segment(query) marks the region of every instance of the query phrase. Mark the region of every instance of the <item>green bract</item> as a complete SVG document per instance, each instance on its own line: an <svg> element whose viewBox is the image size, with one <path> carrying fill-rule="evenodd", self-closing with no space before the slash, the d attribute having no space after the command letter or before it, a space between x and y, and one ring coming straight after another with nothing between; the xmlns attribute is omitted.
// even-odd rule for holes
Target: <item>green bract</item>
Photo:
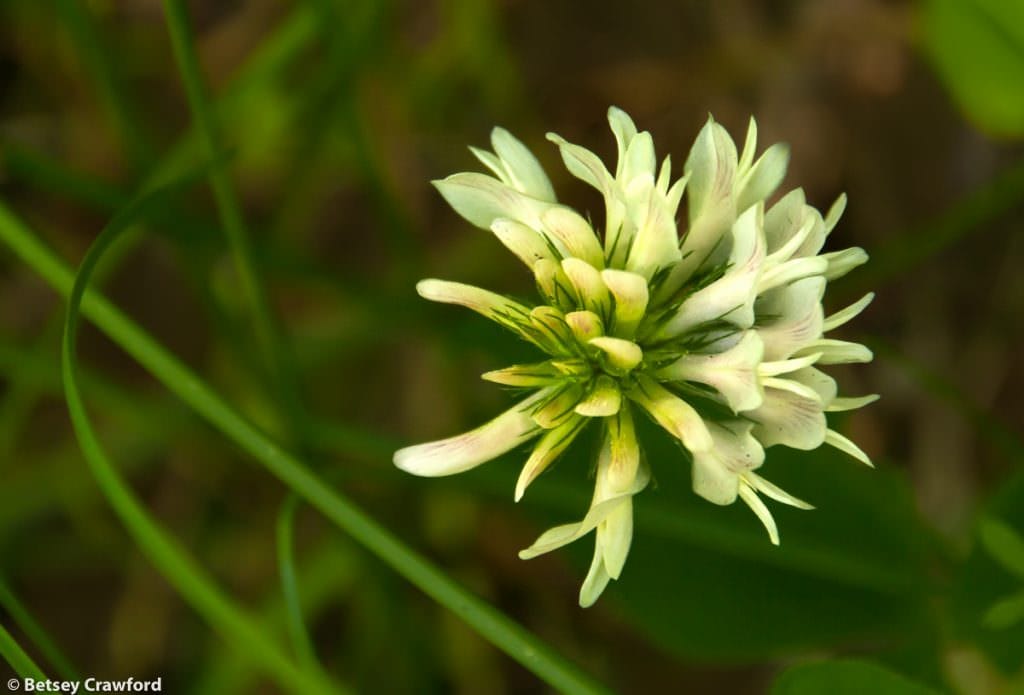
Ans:
<svg viewBox="0 0 1024 695"><path fill-rule="evenodd" d="M856 445L827 426L825 412L855 409L877 397L838 398L836 382L817 366L871 360L873 354L863 345L823 337L864 310L872 294L827 318L821 304L827 283L866 261L868 255L858 248L818 255L846 202L842 196L824 217L795 189L766 210L765 201L782 182L788 159L787 147L775 144L755 159L756 125L752 118L741 154L724 128L709 118L692 148L682 177L672 182L669 157L658 166L650 133L638 131L629 116L613 106L608 117L619 151L614 174L591 152L551 134L569 171L604 195L606 225L599 233L577 212L557 202L549 179L529 149L500 127L491 134L494 152L472 151L495 174L459 173L435 183L446 200L469 222L492 233L533 271L542 303L534 308L480 288L438 280L422 280L417 289L426 299L465 306L501 324L545 353L545 361L488 372L484 379L534 392L491 422L460 436L401 449L394 455L396 466L416 475L437 476L465 471L531 440L536 442L516 485L515 499L594 421L603 429L593 502L583 521L550 529L519 555L529 559L596 531L595 557L580 594L580 605L590 606L623 568L632 538L632 499L650 480L633 428L636 413L646 413L681 442L691 460L694 492L715 504L728 505L740 497L764 523L772 543L779 543L775 524L760 495L801 508L811 508L753 472L764 464L764 447L778 444L807 450L829 443L870 465L869 459ZM680 231L676 219L685 192L689 223Z"/></svg>

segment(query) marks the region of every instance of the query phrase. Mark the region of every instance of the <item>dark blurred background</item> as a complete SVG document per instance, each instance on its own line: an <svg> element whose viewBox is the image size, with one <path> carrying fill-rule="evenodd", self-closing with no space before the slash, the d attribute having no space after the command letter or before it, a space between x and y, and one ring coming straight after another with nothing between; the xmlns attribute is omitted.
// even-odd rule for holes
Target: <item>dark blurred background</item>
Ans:
<svg viewBox="0 0 1024 695"><path fill-rule="evenodd" d="M1022 587L974 542L974 519L988 512L1024 529L1021 426L1024 403L1024 233L1024 8L996 0L616 3L509 0L338 1L209 0L188 3L192 26L258 260L300 381L307 418L296 446L317 470L413 547L621 692L761 693L787 665L831 655L868 657L934 687L966 693L1008 693L1023 683L1024 627L990 628L980 618L994 600ZM830 288L825 307L835 310L874 289L875 303L843 333L876 349L875 363L833 370L847 394L881 393L882 401L835 422L878 463L874 472L835 452L769 451L765 474L819 509L777 511L783 546L772 549L749 511L713 508L689 493L688 473L673 446L649 431L647 449L658 484L638 498L634 550L623 576L591 610L575 605L592 541L527 563L515 557L546 526L579 518L589 502L585 445L512 505L520 451L459 478L423 481L393 471L389 455L399 445L467 430L501 410L509 396L476 376L529 354L481 318L419 300L414 281L437 276L529 296L532 279L501 245L451 212L428 182L456 171L480 169L465 146L486 146L491 126L504 125L535 150L563 200L601 216L600 200L564 170L547 130L613 157L605 113L612 103L628 111L679 171L708 112L741 141L749 116L758 118L762 147L783 140L793 148L784 190L799 186L823 209L845 190L850 204L828 247L864 246L873 261ZM134 546L92 481L70 427L60 383L58 353L63 300L5 248L0 259L0 576L83 673L163 677L171 692L275 692L193 613ZM147 180L196 167L202 159L159 3L152 0L6 0L0 7L0 200L74 265L114 211ZM100 332L83 325L81 350L86 398L106 446L155 515L252 611L282 624L273 530L286 489L168 393ZM300 585L319 656L327 668L361 692L541 692L538 681L307 508L297 520ZM103 291L262 427L288 438L252 341L248 317L208 186L200 183L136 235L101 272Z"/></svg>

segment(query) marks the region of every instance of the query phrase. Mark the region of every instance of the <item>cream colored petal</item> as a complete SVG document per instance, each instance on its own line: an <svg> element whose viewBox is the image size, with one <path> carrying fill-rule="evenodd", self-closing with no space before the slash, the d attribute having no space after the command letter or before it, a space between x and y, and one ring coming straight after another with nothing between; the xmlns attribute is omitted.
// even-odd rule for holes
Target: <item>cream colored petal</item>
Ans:
<svg viewBox="0 0 1024 695"><path fill-rule="evenodd" d="M760 325L756 329L764 344L764 361L774 361L788 359L798 350L822 336L823 315L821 301L826 285L824 278L811 277L772 291L769 295L759 298L754 308Z"/></svg>
<svg viewBox="0 0 1024 695"><path fill-rule="evenodd" d="M739 491L740 475L762 465L764 458L764 450L760 443L751 434L752 427L750 423L736 422L727 427L716 423L707 423L714 443L712 448L704 452L698 452L693 456L692 482L694 493L718 505L728 505L734 502Z"/></svg>
<svg viewBox="0 0 1024 695"><path fill-rule="evenodd" d="M835 397L832 401L826 408L826 412L843 412L858 409L874 402L879 399L878 393L857 397Z"/></svg>
<svg viewBox="0 0 1024 695"><path fill-rule="evenodd" d="M514 498L516 502L520 501L528 485L553 463L562 452L566 449L589 422L586 418L578 417L568 419L562 424L546 432L537 443L522 469L515 488Z"/></svg>
<svg viewBox="0 0 1024 695"><path fill-rule="evenodd" d="M798 449L809 450L816 448L823 443L827 426L822 410L822 406L818 399L809 399L791 392L772 388L766 388L764 402L758 409L750 411L744 414L756 423L753 433L765 447L780 444Z"/></svg>
<svg viewBox="0 0 1024 695"><path fill-rule="evenodd" d="M583 389L577 385L571 384L564 387L532 410L532 419L536 424L545 429L553 429L576 417L573 409L583 396Z"/></svg>
<svg viewBox="0 0 1024 695"><path fill-rule="evenodd" d="M787 505L804 510L811 510L815 507L802 500L791 495L777 486L753 472L748 472L743 475L745 481L754 487L756 491L770 498Z"/></svg>
<svg viewBox="0 0 1024 695"><path fill-rule="evenodd" d="M603 282L615 300L614 309L614 319L611 333L617 337L630 339L634 337L636 330L646 311L649 299L648 286L646 279L641 275L626 271L611 269L606 269L601 272Z"/></svg>
<svg viewBox="0 0 1024 695"><path fill-rule="evenodd" d="M576 306L578 302L573 286L566 275L559 261L553 259L543 258L534 263L532 267L538 291L548 304L566 310L570 309Z"/></svg>
<svg viewBox="0 0 1024 695"><path fill-rule="evenodd" d="M820 256L828 261L828 268L824 275L827 280L831 281L840 278L855 268L867 262L869 256L864 249L858 247L854 247L838 251L827 253Z"/></svg>
<svg viewBox="0 0 1024 695"><path fill-rule="evenodd" d="M546 234L566 250L566 256L580 259L599 269L604 267L603 249L589 223L572 209L561 206L548 208L541 216L541 222Z"/></svg>
<svg viewBox="0 0 1024 695"><path fill-rule="evenodd" d="M623 169L626 163L626 152L629 145L638 132L636 127L630 116L619 108L613 106L608 109L608 120L617 144L617 165L615 177L621 180Z"/></svg>
<svg viewBox="0 0 1024 695"><path fill-rule="evenodd" d="M874 466L867 454L848 438L833 430L829 429L826 434L824 442L846 453L860 461L866 465L873 468Z"/></svg>
<svg viewBox="0 0 1024 695"><path fill-rule="evenodd" d="M739 491L739 496L743 500L759 519L765 528L772 544L778 546L780 542L776 524L770 512L751 487L745 484L741 484Z"/></svg>
<svg viewBox="0 0 1024 695"><path fill-rule="evenodd" d="M565 315L565 320L572 331L577 341L582 344L586 344L590 340L604 334L604 328L602 318L592 311L583 310L579 311L570 312Z"/></svg>
<svg viewBox="0 0 1024 695"><path fill-rule="evenodd" d="M627 373L638 365L643 360L643 351L636 343L624 339L607 336L590 339L588 344L601 350L604 354L609 366L622 373Z"/></svg>
<svg viewBox="0 0 1024 695"><path fill-rule="evenodd" d="M736 208L738 212L742 212L752 205L771 196L782 182L788 166L790 150L787 144L777 143L767 149L748 172L744 173L737 186L737 201Z"/></svg>
<svg viewBox="0 0 1024 695"><path fill-rule="evenodd" d="M756 331L746 331L740 340L731 349L715 354L687 354L657 372L660 379L678 381L692 381L712 386L723 396L735 413L759 407L763 399L758 378L758 367L763 355L763 344Z"/></svg>
<svg viewBox="0 0 1024 695"><path fill-rule="evenodd" d="M615 414L620 410L622 399L620 390L614 380L604 374L596 378L590 390L584 398L574 407L577 414L588 417L607 417Z"/></svg>
<svg viewBox="0 0 1024 695"><path fill-rule="evenodd" d="M525 306L504 296L476 287L459 283L433 279L426 279L417 283L416 290L423 298L436 302L464 306L512 330L525 338L530 339L528 331L523 328L529 324L530 310Z"/></svg>
<svg viewBox="0 0 1024 695"><path fill-rule="evenodd" d="M689 207L689 218L691 223L708 208L714 207L719 201L732 195L738 161L735 144L726 130L710 117L698 135L683 169L689 177L688 191Z"/></svg>
<svg viewBox="0 0 1024 695"><path fill-rule="evenodd" d="M541 214L549 208L552 204L522 193L494 178L480 173L462 172L433 182L442 195L455 211L475 226L489 230L495 219L504 218L516 220L535 228L539 227Z"/></svg>
<svg viewBox="0 0 1024 695"><path fill-rule="evenodd" d="M547 139L558 145L565 165L569 172L578 178L591 185L607 197L612 197L614 184L611 176L597 155L583 147L570 143L554 133L547 133Z"/></svg>
<svg viewBox="0 0 1024 695"><path fill-rule="evenodd" d="M822 353L818 362L823 365L857 363L868 363L874 358L871 350L862 344L840 340L823 338L809 343L798 351L798 355L809 353Z"/></svg>
<svg viewBox="0 0 1024 695"><path fill-rule="evenodd" d="M497 127L492 130L491 141L495 152L502 162L513 186L522 192L540 200L555 203L555 194L550 181L537 159L525 145L506 130Z"/></svg>
<svg viewBox="0 0 1024 695"><path fill-rule="evenodd" d="M542 431L531 419L529 412L540 400L550 394L550 390L541 390L486 424L467 433L446 439L403 448L394 454L394 462L397 467L415 475L431 477L448 475L465 471L501 455L536 436Z"/></svg>
<svg viewBox="0 0 1024 695"><path fill-rule="evenodd" d="M642 407L666 430L681 441L691 453L710 449L713 445L713 440L704 421L694 408L649 377L641 375L636 378L636 387L625 395Z"/></svg>
<svg viewBox="0 0 1024 695"><path fill-rule="evenodd" d="M635 220L637 229L626 262L626 270L642 275L649 280L661 268L675 264L681 259L680 243L674 216L674 211L670 209L667 199L652 184Z"/></svg>
<svg viewBox="0 0 1024 695"><path fill-rule="evenodd" d="M548 240L539 232L519 222L503 218L499 218L492 223L491 230L503 245L507 248L531 269L537 261L542 260L556 261L555 250Z"/></svg>
<svg viewBox="0 0 1024 695"><path fill-rule="evenodd" d="M587 608L593 605L603 592L610 581L610 577L606 570L602 551L599 543L595 538L595 549L591 565L580 591L579 602L580 607Z"/></svg>
<svg viewBox="0 0 1024 695"><path fill-rule="evenodd" d="M596 532L596 541L602 552L606 572L613 579L618 579L626 561L631 544L633 533L633 506L631 498L626 498L622 503L614 508L598 526Z"/></svg>
<svg viewBox="0 0 1024 695"><path fill-rule="evenodd" d="M826 332L836 329L847 323L858 315L873 301L875 294L870 292L854 303L826 318L823 325L823 330Z"/></svg>
<svg viewBox="0 0 1024 695"><path fill-rule="evenodd" d="M592 311L603 318L611 316L611 295L603 280L601 272L588 263L578 258L567 258L561 262L562 268L575 290L576 295L586 309Z"/></svg>

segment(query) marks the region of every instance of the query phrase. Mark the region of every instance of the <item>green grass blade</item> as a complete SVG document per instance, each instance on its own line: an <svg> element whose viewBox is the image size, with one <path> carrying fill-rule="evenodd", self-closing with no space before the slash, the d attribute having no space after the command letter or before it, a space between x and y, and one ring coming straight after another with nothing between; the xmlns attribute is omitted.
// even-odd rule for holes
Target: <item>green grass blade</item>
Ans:
<svg viewBox="0 0 1024 695"><path fill-rule="evenodd" d="M0 577L0 605L28 638L38 649L63 680L81 680L78 672L55 642L15 595L4 580Z"/></svg>
<svg viewBox="0 0 1024 695"><path fill-rule="evenodd" d="M327 487L302 464L235 411L193 373L121 312L96 293L86 292L82 298L82 312L162 383L325 516L428 595L460 617L477 632L559 691L569 693L603 692L602 688L525 629L459 585L427 560L401 542L340 493ZM74 279L73 272L0 203L0 238L26 263L62 294L69 296Z"/></svg>
<svg viewBox="0 0 1024 695"><path fill-rule="evenodd" d="M46 677L42 671L9 633L4 626L0 623L0 655L21 678L33 678L37 680L46 680Z"/></svg>
<svg viewBox="0 0 1024 695"><path fill-rule="evenodd" d="M294 546L294 527L296 514L298 507L298 498L293 494L289 494L279 512L276 527L276 535L278 554L278 567L286 610L288 631L297 657L307 668L319 668L313 645L305 625L296 570Z"/></svg>
<svg viewBox="0 0 1024 695"><path fill-rule="evenodd" d="M303 693L331 693L337 690L316 671L305 671L282 653L279 646L269 639L261 627L236 608L184 549L165 533L142 506L109 460L90 423L78 386L76 349L77 327L84 290L104 250L137 219L141 211L167 193L163 191L137 200L112 220L86 255L69 297L62 348L62 371L68 407L74 429L83 453L97 481L111 505L139 546L168 580L197 610L200 614L237 647L250 655L253 665L263 669L287 690Z"/></svg>

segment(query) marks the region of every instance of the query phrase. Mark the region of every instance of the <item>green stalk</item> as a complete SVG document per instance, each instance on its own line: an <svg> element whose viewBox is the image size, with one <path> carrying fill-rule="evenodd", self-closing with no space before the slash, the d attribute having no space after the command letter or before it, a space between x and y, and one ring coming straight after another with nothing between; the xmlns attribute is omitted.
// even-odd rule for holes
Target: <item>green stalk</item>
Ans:
<svg viewBox="0 0 1024 695"><path fill-rule="evenodd" d="M68 659L54 641L10 589L4 580L0 577L0 604L12 619L39 650L60 676L63 680L80 680L79 674Z"/></svg>
<svg viewBox="0 0 1024 695"><path fill-rule="evenodd" d="M203 417L256 459L269 471L334 523L429 596L464 620L473 629L557 690L568 693L601 693L604 689L522 627L465 589L420 555L403 544L342 494L326 486L301 463L235 411L193 373L126 316L97 293L85 292L81 304L82 312L96 325L153 375ZM71 270L36 238L33 234L0 203L0 238L27 264L63 295L69 296L75 277Z"/></svg>
<svg viewBox="0 0 1024 695"><path fill-rule="evenodd" d="M0 655L21 678L32 678L38 680L47 680L46 676L30 657L10 634L2 624L0 624Z"/></svg>

